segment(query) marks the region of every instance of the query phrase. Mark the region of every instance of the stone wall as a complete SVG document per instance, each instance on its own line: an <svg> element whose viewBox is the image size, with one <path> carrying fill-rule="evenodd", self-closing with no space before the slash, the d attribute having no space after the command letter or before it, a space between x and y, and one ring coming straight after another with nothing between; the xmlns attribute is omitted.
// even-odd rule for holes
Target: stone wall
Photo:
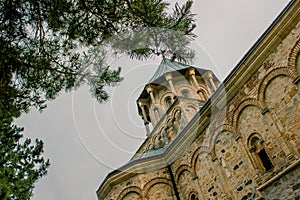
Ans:
<svg viewBox="0 0 300 200"><path fill-rule="evenodd" d="M176 199L176 191L177 189L180 199L235 199L239 200L256 199L300 199L300 193L299 171L300 143L299 139L300 133L300 63L299 59L300 45L300 23L298 23L287 36L283 38L277 47L272 50L259 66L247 66L258 70L253 71L250 79L241 88L237 89L235 96L228 101L225 107L215 112L207 127L201 129L197 134L194 141L188 146L171 166L172 176L168 170L164 168L133 175L119 184L115 185L107 196L107 200L114 199L148 199L163 200ZM172 186L176 183L176 188Z"/></svg>
<svg viewBox="0 0 300 200"><path fill-rule="evenodd" d="M150 200L162 199L167 200L175 199L173 187L169 174L167 169L161 169L155 171L142 174L136 175L120 184L116 185L112 188L110 193L106 196L105 200L124 200L122 199L131 200L137 200L146 198Z"/></svg>
<svg viewBox="0 0 300 200"><path fill-rule="evenodd" d="M263 196L267 199L276 199L291 200L295 200L300 199L300 169L298 168L293 171L290 172L276 181L271 184L270 186L263 190L262 191Z"/></svg>
<svg viewBox="0 0 300 200"><path fill-rule="evenodd" d="M299 177L299 169L288 174L281 174L279 180L272 183L270 180L299 159L300 114L299 67L299 49L300 30L299 25L289 34L269 57L262 63L260 68L227 105L225 109L215 116L226 116L226 119L212 119L207 131L199 134L198 139L202 138L202 143L191 147L185 155L186 159L179 159L174 163L173 168L179 178L178 184L181 189L180 193L182 199L187 199L189 193L196 191L199 199L253 199L263 197L267 199L284 199L285 195L295 192L290 198L299 197L298 183ZM269 181L270 183L262 193L256 188ZM287 192L279 196L280 191L285 191ZM269 160L266 164L265 159ZM294 187L294 190L288 189Z"/></svg>

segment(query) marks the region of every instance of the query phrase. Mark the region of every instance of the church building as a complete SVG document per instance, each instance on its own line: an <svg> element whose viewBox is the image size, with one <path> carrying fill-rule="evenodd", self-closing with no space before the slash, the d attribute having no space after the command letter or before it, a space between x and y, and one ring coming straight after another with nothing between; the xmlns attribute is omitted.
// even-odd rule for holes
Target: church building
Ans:
<svg viewBox="0 0 300 200"><path fill-rule="evenodd" d="M274 199L293 200L300 199L300 92L300 0L292 0L231 72L223 82L219 81L214 72L201 67L188 65L167 59L163 59L152 78L146 83L137 101L137 110L144 123L147 137L128 163L108 174L97 191L98 200L206 200L210 199L231 200L245 200Z"/></svg>

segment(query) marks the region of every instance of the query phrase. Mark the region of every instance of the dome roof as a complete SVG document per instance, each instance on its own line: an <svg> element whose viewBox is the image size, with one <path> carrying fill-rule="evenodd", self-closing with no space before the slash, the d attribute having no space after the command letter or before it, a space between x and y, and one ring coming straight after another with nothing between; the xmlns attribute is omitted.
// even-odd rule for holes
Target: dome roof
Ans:
<svg viewBox="0 0 300 200"><path fill-rule="evenodd" d="M161 62L159 66L156 71L152 77L147 83L148 84L157 82L156 81L156 80L163 76L163 75L167 73L181 70L189 68L193 67L192 66L185 64L174 61L169 60L171 59L164 58Z"/></svg>
<svg viewBox="0 0 300 200"><path fill-rule="evenodd" d="M188 68L193 68L197 69L195 71L197 75L201 75L205 74L208 70L199 68L186 64L185 64L178 62L169 60L171 59L164 58L161 62L154 74L151 78L146 84L143 90L138 99L139 100L140 99L147 98L148 96L148 94L146 90L146 87L151 84L156 85L157 85L165 81L165 79L164 75L168 73L173 73L174 76L183 75L185 75ZM217 79L213 73L213 75L214 79L218 80Z"/></svg>

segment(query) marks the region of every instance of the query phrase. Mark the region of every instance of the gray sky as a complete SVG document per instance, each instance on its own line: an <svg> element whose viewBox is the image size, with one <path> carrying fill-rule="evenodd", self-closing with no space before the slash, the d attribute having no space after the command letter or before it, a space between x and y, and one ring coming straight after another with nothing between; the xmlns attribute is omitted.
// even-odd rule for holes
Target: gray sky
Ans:
<svg viewBox="0 0 300 200"><path fill-rule="evenodd" d="M25 136L33 138L41 138L45 144L45 150L44 157L49 158L51 162L48 174L37 183L34 192L33 200L96 200L96 190L108 172L126 163L138 148L145 138L145 132L142 121L138 115L135 102L145 83L150 79L159 63L160 59L144 61L135 61L122 57L118 59L110 59L111 65L115 67L121 66L125 79L118 87L110 89L111 101L101 106L91 98L87 88L83 87L74 92L60 95L55 101L48 103L48 108L42 113L33 110L27 115L18 120L18 124L25 127ZM274 19L289 1L285 0L263 0L226 0L222 1L204 0L195 0L193 10L197 15L197 26L196 33L198 37L192 45L196 50L198 60L194 61L197 66L212 70L222 81L248 50L262 34Z"/></svg>

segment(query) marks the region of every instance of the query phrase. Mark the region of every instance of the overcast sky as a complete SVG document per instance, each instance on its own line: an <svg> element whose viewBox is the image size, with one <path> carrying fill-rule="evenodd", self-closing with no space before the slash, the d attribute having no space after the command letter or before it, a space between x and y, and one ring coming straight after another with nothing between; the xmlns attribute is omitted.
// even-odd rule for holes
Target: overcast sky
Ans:
<svg viewBox="0 0 300 200"><path fill-rule="evenodd" d="M110 60L111 65L115 67L122 66L122 75L126 78L118 87L110 89L111 101L101 106L91 98L87 88L83 87L74 92L60 95L55 101L48 103L48 108L42 113L33 111L18 120L18 124L25 127L25 137L42 139L45 144L45 150L44 157L49 158L51 163L47 176L38 181L34 193L33 200L96 200L96 191L102 181L109 172L127 162L138 148L145 138L145 132L142 121L137 114L136 100L146 82L150 79L159 63L160 59L144 61L133 61L121 56L121 58ZM212 70L222 81L261 35L289 1L285 0L225 0L221 1L205 0L195 0L193 10L197 15L197 28L195 32L198 37L192 45L197 52L195 64L200 67Z"/></svg>

